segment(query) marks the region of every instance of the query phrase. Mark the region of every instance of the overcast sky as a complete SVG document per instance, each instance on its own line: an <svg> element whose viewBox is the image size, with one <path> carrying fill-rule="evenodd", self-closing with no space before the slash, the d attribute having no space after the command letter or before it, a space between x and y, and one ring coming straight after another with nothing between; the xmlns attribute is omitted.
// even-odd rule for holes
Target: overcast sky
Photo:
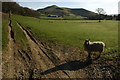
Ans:
<svg viewBox="0 0 120 80"><path fill-rule="evenodd" d="M42 8L44 8L48 6L55 5L62 7L75 8L82 8L95 12L96 9L99 8L103 8L106 12L106 14L117 14L118 12L118 4L119 0L13 0L17 2L22 6L27 7L28 7L35 10Z"/></svg>

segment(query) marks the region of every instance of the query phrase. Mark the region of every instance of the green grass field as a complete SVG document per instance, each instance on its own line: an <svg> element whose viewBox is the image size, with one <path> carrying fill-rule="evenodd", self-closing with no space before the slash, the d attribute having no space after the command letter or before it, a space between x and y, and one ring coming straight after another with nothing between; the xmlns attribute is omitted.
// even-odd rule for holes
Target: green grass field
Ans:
<svg viewBox="0 0 120 80"><path fill-rule="evenodd" d="M106 52L113 50L117 50L118 48L118 23L117 21L105 20L100 23L99 24L97 20L41 20L36 18L30 17L20 16L16 15L12 15L12 19L15 21L17 21L23 25L21 26L28 27L32 30L33 34L37 39L37 40L41 40L41 38L47 39L48 41L52 42L56 42L67 45L77 46L81 48L83 51L83 44L85 39L91 39L91 41L103 41L106 45ZM18 38L19 36L20 41L22 41L21 37L20 37L22 33L21 34L17 34Z"/></svg>

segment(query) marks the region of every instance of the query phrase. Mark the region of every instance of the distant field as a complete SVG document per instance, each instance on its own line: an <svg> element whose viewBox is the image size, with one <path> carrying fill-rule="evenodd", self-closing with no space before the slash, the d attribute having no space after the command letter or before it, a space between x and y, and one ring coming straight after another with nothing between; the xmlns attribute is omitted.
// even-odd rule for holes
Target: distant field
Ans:
<svg viewBox="0 0 120 80"><path fill-rule="evenodd" d="M51 20L78 20L85 19L85 17L77 16L70 16L58 17L50 17L44 16L40 16L40 19Z"/></svg>

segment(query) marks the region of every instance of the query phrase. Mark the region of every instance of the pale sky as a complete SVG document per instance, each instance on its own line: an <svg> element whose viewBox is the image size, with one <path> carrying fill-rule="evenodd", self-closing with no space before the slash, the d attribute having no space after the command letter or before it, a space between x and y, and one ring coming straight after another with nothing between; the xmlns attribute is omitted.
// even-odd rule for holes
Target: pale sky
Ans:
<svg viewBox="0 0 120 80"><path fill-rule="evenodd" d="M75 8L82 8L95 12L96 9L99 8L103 8L106 12L106 14L118 14L118 4L119 0L13 0L17 2L22 6L27 7L28 7L35 10L42 8L44 8L48 6L55 5L56 5L60 7Z"/></svg>

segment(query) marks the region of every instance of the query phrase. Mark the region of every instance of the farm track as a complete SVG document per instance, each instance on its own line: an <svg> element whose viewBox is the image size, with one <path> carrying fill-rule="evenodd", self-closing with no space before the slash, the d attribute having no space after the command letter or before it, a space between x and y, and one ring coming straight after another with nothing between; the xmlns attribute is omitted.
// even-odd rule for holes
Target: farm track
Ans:
<svg viewBox="0 0 120 80"><path fill-rule="evenodd" d="M16 53L14 52L14 48L15 48L15 39L14 39L14 32L11 25L11 22L9 23L9 26L8 26L9 32L8 33L10 34L8 36L9 43L8 43L8 51L6 56L8 56L3 64L3 65L6 65L5 69L4 69L5 71L4 71L5 73L3 73L3 76L7 76L8 78L13 78L14 77L14 74L13 73L14 73L14 53ZM7 73L7 74L6 74Z"/></svg>
<svg viewBox="0 0 120 80"><path fill-rule="evenodd" d="M3 64L4 65L3 70L3 75L8 78L16 78L20 79L25 78L40 78L38 79L45 78L70 78L68 79L75 78L111 78L116 76L117 75L112 72L115 72L116 67L112 65L106 64L109 63L102 58L94 61L90 59L87 59L87 55L86 53L81 51L77 48L72 47L66 48L62 48L61 49L59 45L52 46L50 43L50 47L48 46L43 45L42 42L39 41L39 42L34 38L32 32L27 29L17 22L16 23L19 27L24 33L28 41L29 47L30 48L29 51L24 51L18 48L17 47L14 35L14 31L11 25L11 21L8 27L9 31L8 39L9 39L7 56ZM56 49L56 48L60 48L60 49Z"/></svg>
<svg viewBox="0 0 120 80"><path fill-rule="evenodd" d="M42 44L40 44L36 41L34 37L32 37L31 33L25 29L17 23L26 36L28 40L30 47L33 55L34 57L35 56L36 60L38 64L41 64L37 67L39 68L41 66L41 70L45 71L46 70L50 68L51 66L51 68L57 66L58 63L57 62L59 58L53 54L52 53L53 56L47 54L47 52ZM64 71L61 71L57 72L53 75L48 76L50 75L42 77L43 78L61 78L63 75L64 77L63 78L70 78L68 74ZM39 54L37 55L36 56L35 55L35 54ZM58 59L55 59L56 58Z"/></svg>
<svg viewBox="0 0 120 80"><path fill-rule="evenodd" d="M33 37L31 32L23 27L18 23L17 23L21 29L25 34L29 42L32 53L35 56L35 55L38 51L38 55L36 56L37 59L35 59L39 61L37 62L41 64L38 65L41 66L41 70L42 70L41 74L41 78L86 78L86 72L83 70L77 70L81 68L81 69L86 67L90 65L93 62L91 61L87 61L89 60L82 61L76 60L72 61L68 60L68 61L66 60L67 56L64 56L66 55L61 53L61 52L54 50L52 50L48 47L46 47L44 46ZM78 66L76 69L74 65ZM83 67L78 67L82 65L83 65ZM41 57L39 58L37 58L37 57ZM67 67L66 68L66 69L63 68ZM78 74L81 73L83 74ZM36 49L36 53L35 51ZM72 68L73 66L73 70Z"/></svg>

